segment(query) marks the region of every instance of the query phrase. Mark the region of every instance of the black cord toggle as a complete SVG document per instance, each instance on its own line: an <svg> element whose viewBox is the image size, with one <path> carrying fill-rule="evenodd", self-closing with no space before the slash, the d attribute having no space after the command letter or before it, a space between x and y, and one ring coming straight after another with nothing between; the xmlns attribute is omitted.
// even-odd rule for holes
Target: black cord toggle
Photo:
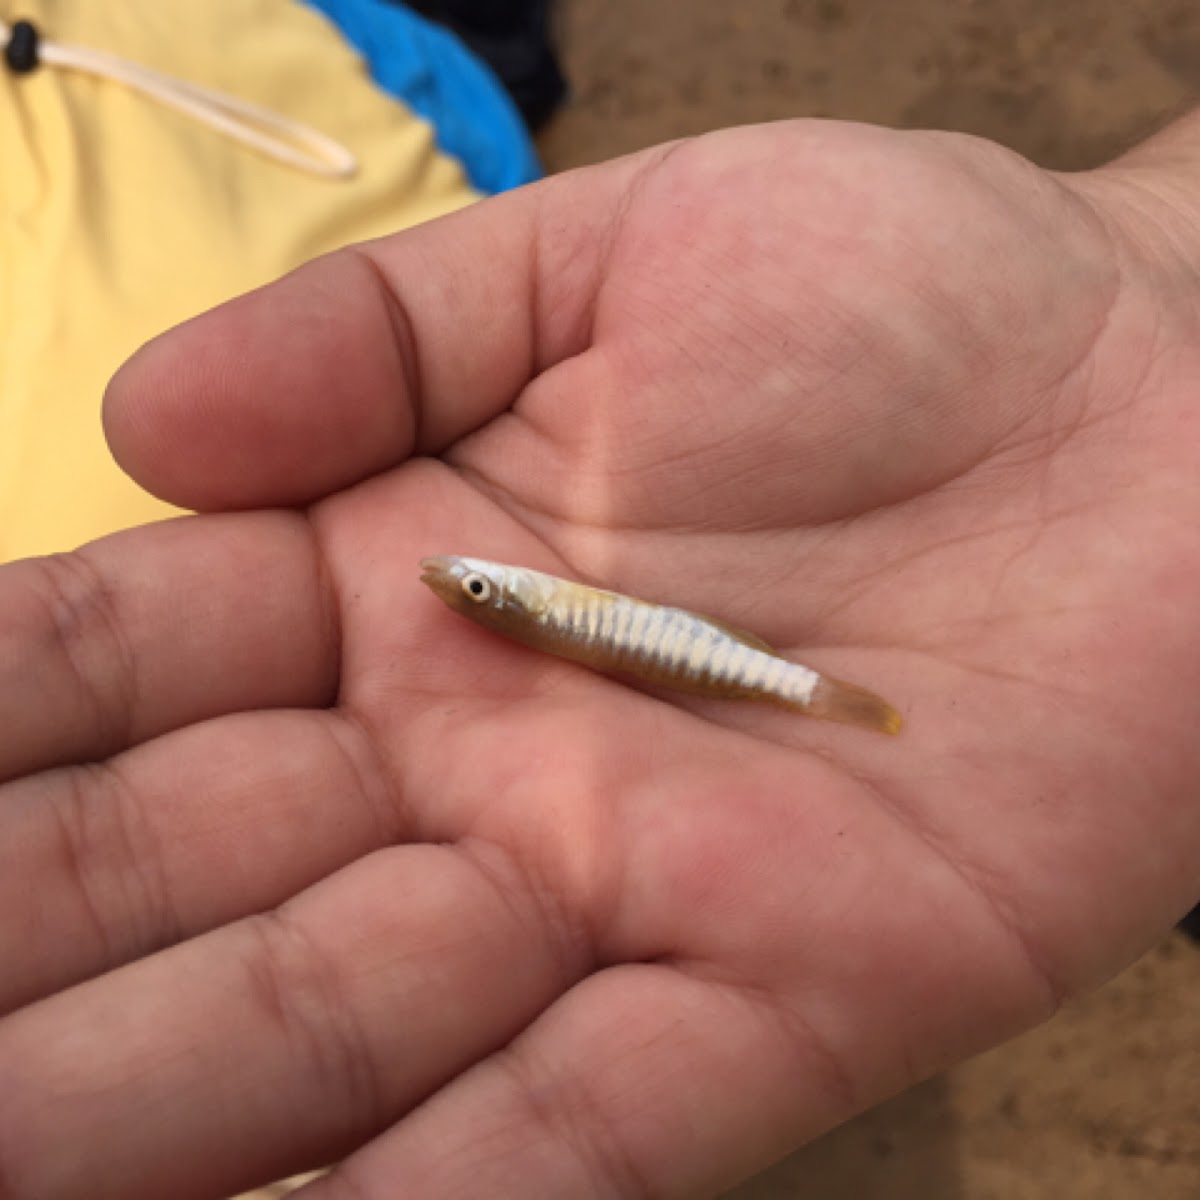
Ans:
<svg viewBox="0 0 1200 1200"><path fill-rule="evenodd" d="M17 74L26 74L32 72L39 64L39 44L40 36L36 27L29 20L19 20L12 25L11 35L4 52L4 59L10 69Z"/></svg>
<svg viewBox="0 0 1200 1200"><path fill-rule="evenodd" d="M129 88L147 98L179 112L282 163L324 178L348 178L356 172L357 160L345 146L298 121L242 99L172 77L102 50L50 40L28 19L12 23L0 20L0 46L4 61L15 74L29 74L40 66L82 72Z"/></svg>

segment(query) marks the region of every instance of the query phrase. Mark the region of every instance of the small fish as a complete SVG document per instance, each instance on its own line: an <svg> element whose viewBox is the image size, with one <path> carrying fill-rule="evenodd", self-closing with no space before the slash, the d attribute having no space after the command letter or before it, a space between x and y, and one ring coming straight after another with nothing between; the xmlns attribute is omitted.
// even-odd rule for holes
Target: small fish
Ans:
<svg viewBox="0 0 1200 1200"><path fill-rule="evenodd" d="M875 694L784 659L761 639L705 616L590 587L525 568L460 556L436 556L421 560L422 579L449 607L479 624L533 648L603 671L622 672L653 683L707 697L764 700L819 718L893 734L902 727L899 712Z"/></svg>

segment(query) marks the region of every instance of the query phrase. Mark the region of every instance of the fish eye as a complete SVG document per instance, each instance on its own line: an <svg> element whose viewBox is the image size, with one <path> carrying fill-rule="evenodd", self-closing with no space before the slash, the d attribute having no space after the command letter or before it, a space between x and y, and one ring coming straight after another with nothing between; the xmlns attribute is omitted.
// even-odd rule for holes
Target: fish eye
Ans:
<svg viewBox="0 0 1200 1200"><path fill-rule="evenodd" d="M492 586L489 580L484 576L478 573L472 573L465 576L462 581L462 588L469 597L478 603L485 603L491 596Z"/></svg>

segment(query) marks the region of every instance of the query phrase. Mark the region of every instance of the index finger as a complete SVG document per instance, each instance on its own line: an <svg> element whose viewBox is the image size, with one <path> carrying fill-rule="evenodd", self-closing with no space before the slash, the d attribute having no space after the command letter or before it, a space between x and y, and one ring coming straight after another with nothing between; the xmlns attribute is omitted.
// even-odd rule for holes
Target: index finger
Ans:
<svg viewBox="0 0 1200 1200"><path fill-rule="evenodd" d="M339 670L336 610L325 583L319 555L307 521L291 513L263 513L180 519L110 536L71 554L0 565L0 780L56 765L98 760L162 732L216 715L247 709L331 703Z"/></svg>

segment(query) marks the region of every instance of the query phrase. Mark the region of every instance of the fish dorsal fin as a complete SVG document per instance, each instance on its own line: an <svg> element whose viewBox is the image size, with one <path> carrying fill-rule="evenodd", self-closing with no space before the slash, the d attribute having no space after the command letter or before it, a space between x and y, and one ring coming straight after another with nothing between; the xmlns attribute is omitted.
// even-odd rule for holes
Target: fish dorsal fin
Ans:
<svg viewBox="0 0 1200 1200"><path fill-rule="evenodd" d="M757 635L707 615L705 620L734 639L758 651L776 656L778 652L763 639Z"/></svg>

